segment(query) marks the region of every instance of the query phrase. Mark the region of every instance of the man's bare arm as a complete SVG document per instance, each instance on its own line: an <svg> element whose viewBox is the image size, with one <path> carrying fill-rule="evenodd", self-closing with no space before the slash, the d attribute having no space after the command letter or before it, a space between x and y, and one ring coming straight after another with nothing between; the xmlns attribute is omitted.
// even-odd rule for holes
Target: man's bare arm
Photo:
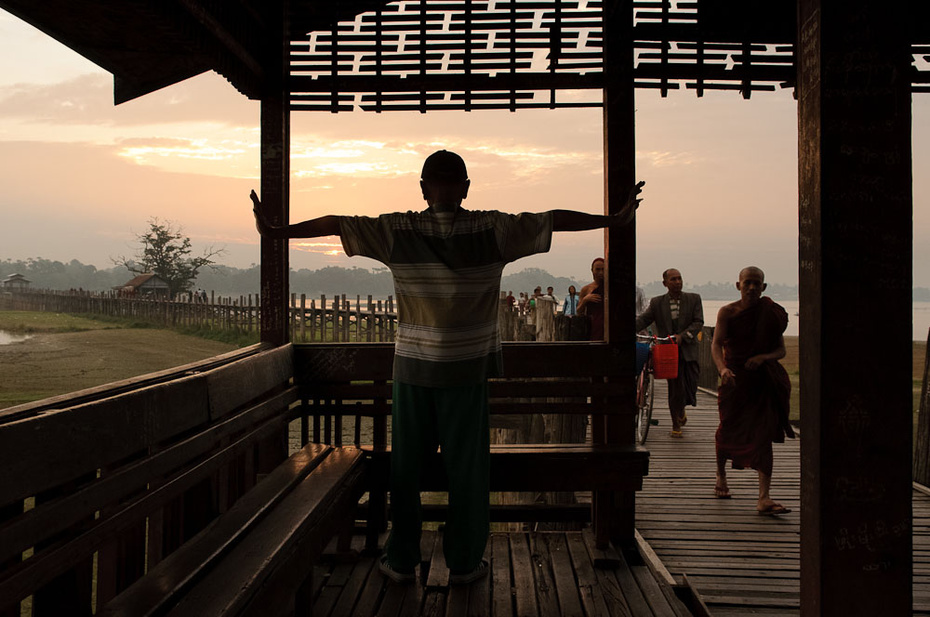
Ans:
<svg viewBox="0 0 930 617"><path fill-rule="evenodd" d="M263 237L275 239L306 238L328 236L340 236L340 230L339 217L330 215L290 225L280 226L272 224L265 215L263 207L256 193L252 190L250 197L253 202L253 210L256 221L256 228Z"/></svg>
<svg viewBox="0 0 930 617"><path fill-rule="evenodd" d="M602 228L614 225L625 225L630 223L633 219L634 214L641 201L638 197L645 183L641 181L631 188L626 202L618 213L610 215L597 215L568 210L555 210L551 211L553 218L553 231L581 231Z"/></svg>

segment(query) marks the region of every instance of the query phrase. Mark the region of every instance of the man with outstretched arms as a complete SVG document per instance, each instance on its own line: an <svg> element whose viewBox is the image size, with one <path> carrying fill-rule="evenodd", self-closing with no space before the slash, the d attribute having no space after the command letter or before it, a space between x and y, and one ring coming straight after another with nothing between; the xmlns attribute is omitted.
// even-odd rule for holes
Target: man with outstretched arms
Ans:
<svg viewBox="0 0 930 617"><path fill-rule="evenodd" d="M421 511L419 485L424 456L440 448L449 483L449 511L443 549L453 584L466 584L487 575L488 563L482 559L489 531L489 471L488 378L502 376L502 355L497 320L501 276L504 265L527 255L549 251L552 231L577 231L630 223L633 218L642 184L632 187L628 201L618 214L608 216L561 210L538 213L509 214L496 211L468 211L460 206L471 188L464 161L456 154L441 149L425 159L420 184L427 210L390 213L375 217L353 216L326 216L287 226L270 226L257 196L252 192L257 227L263 236L282 239L339 235L347 256L364 255L385 264L392 272L398 304L393 383L391 478L392 529L379 567L383 573L397 583L415 580L414 568L420 561Z"/></svg>

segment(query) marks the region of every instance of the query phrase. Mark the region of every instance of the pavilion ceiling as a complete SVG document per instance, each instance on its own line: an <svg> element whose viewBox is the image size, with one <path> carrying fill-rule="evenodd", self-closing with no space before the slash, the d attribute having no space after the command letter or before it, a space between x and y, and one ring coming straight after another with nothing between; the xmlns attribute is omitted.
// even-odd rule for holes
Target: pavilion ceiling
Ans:
<svg viewBox="0 0 930 617"><path fill-rule="evenodd" d="M584 0L437 0L385 2L374 0L290 0L288 5L289 77L291 108L331 111L369 110L502 109L599 106L603 84L601 2ZM213 69L249 98L260 98L280 49L270 49L269 6L277 3L257 0L0 0L0 5L114 74L115 101L119 103ZM709 90L734 90L749 98L752 93L794 86L795 0L632 0L634 20L631 28L635 87L658 89L664 95L673 90L692 90L699 96ZM913 1L913 31L906 33L912 43L914 91L930 91L930 2Z"/></svg>

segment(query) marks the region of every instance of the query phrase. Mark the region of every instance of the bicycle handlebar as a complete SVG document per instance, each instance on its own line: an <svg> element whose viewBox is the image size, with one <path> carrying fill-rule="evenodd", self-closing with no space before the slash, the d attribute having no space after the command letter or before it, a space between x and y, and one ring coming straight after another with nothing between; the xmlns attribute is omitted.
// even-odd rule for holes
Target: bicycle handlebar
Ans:
<svg viewBox="0 0 930 617"><path fill-rule="evenodd" d="M637 339L639 339L654 342L674 342L674 336L663 337L659 337L654 335L647 335L637 334Z"/></svg>

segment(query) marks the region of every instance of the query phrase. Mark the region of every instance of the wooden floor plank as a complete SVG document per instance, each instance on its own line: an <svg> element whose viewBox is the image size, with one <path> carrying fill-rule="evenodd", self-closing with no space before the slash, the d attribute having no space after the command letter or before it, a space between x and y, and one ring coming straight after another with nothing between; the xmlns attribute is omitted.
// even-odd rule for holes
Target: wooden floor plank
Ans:
<svg viewBox="0 0 930 617"><path fill-rule="evenodd" d="M537 617L538 612L532 563L528 543L528 538L522 535L510 535L509 540L513 579L513 591L515 598L516 613L517 617Z"/></svg>
<svg viewBox="0 0 930 617"><path fill-rule="evenodd" d="M576 579L581 602L588 617L606 617L609 613L603 592L599 585L593 566L583 539L577 534L566 534L567 544L573 567L576 574Z"/></svg>
<svg viewBox="0 0 930 617"><path fill-rule="evenodd" d="M560 609L551 567L549 548L544 534L531 534L531 556L533 572L535 576L536 595L539 613L540 617L559 617Z"/></svg>
<svg viewBox="0 0 930 617"><path fill-rule="evenodd" d="M716 499L713 494L715 463L714 434L718 421L715 397L699 391L697 408L689 408L683 440L670 438L665 381L658 381L656 392L654 417L660 421L649 433L650 469L641 492L637 494L636 527L668 570L678 578L684 573L715 615L798 615L800 579L800 442L790 439L774 446L775 462L772 497L794 511L783 517L759 517L755 512L758 487L756 473L750 470L728 471L728 481L733 499ZM930 610L924 590L930 588L930 495L914 490L914 614Z"/></svg>
<svg viewBox="0 0 930 617"><path fill-rule="evenodd" d="M467 617L486 617L489 613L491 594L491 576L489 575L468 586L468 603L466 613ZM489 541L485 548L484 559L491 565L492 548ZM507 595L509 598L509 589L507 589ZM449 591L451 593L455 588Z"/></svg>
<svg viewBox="0 0 930 617"><path fill-rule="evenodd" d="M504 534L492 534L490 541L491 549L491 588L492 614L501 617L513 617L512 572L509 542L508 537Z"/></svg>
<svg viewBox="0 0 930 617"><path fill-rule="evenodd" d="M547 536L549 554L561 617L584 617L576 576L569 553L566 537L563 533L556 533Z"/></svg>
<svg viewBox="0 0 930 617"><path fill-rule="evenodd" d="M620 567L609 573L616 579L622 595L625 599L632 615L652 615L653 613L648 601L640 589L624 556L620 553L619 557L620 563Z"/></svg>
<svg viewBox="0 0 930 617"><path fill-rule="evenodd" d="M650 569L643 565L628 566L622 554L615 551L622 568L596 568L588 539L580 532L566 532L492 533L484 556L490 564L490 575L469 585L454 585L446 578L445 584L431 583L428 569L437 564L437 552L441 552L441 537L435 531L424 534L424 559L430 558L415 582L395 583L382 575L378 569L379 557L370 553L357 553L354 561L338 560L328 554L315 569L318 592L314 595L311 614L324 617L522 617L680 617L675 611L674 594L656 580ZM743 595L743 588L719 586L716 578L707 577L707 584L715 595L726 598Z"/></svg>
<svg viewBox="0 0 930 617"><path fill-rule="evenodd" d="M434 540L430 558L428 576L426 584L427 588L444 587L448 587L450 574L442 548L442 533L438 533L433 534Z"/></svg>

